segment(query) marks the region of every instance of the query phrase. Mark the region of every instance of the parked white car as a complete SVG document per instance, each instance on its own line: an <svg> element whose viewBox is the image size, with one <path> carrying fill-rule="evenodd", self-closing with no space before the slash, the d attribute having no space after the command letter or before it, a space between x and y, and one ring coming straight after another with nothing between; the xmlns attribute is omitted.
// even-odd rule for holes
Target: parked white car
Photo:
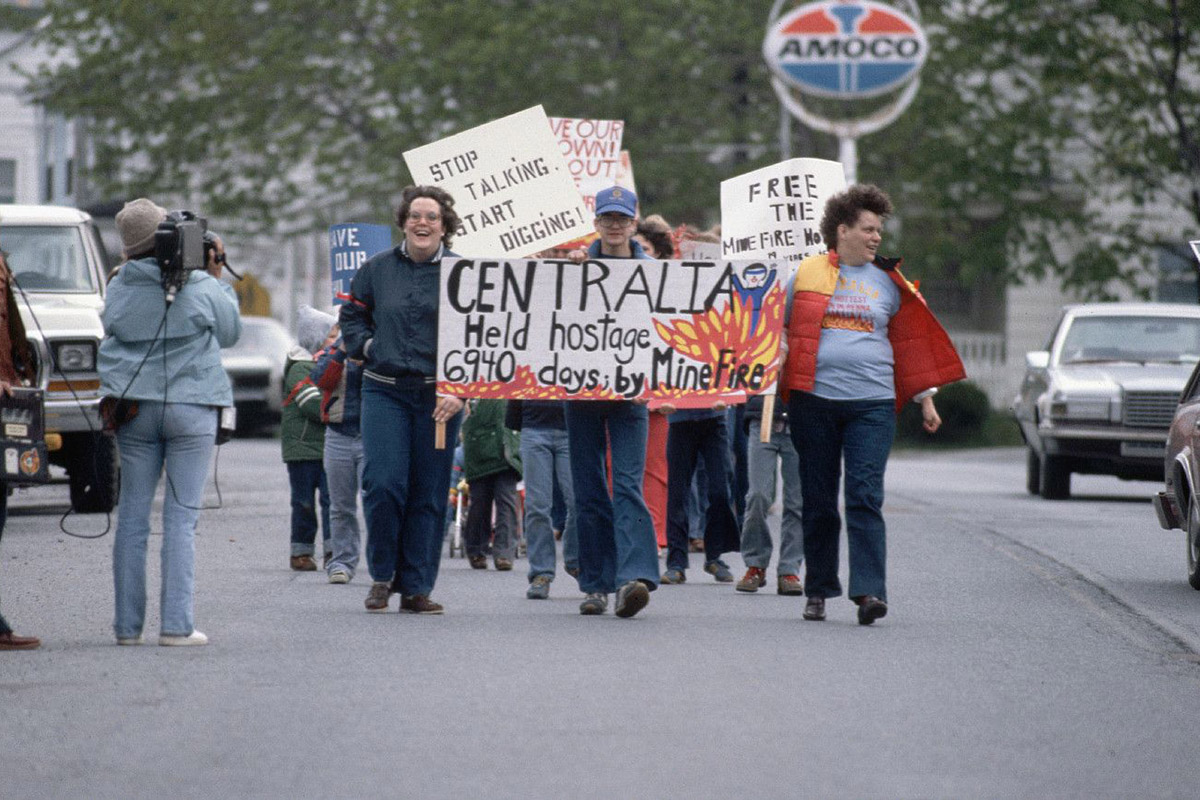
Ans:
<svg viewBox="0 0 1200 800"><path fill-rule="evenodd" d="M295 343L282 324L270 317L242 316L242 335L235 345L221 351L222 363L231 380L239 430L247 431L280 421L283 395L284 366L287 354Z"/></svg>
<svg viewBox="0 0 1200 800"><path fill-rule="evenodd" d="M1026 373L1012 408L1027 446L1027 490L1048 499L1062 499L1070 496L1070 477L1072 473L1105 474L1122 478L1162 481L1167 435L1183 389L1200 357L1200 306L1156 303L1102 303L1066 306L1044 350L1026 353Z"/></svg>
<svg viewBox="0 0 1200 800"><path fill-rule="evenodd" d="M67 207L0 204L0 245L14 275L14 291L29 340L38 358L37 385L45 391L45 423L50 462L67 469L72 507L81 512L109 512L116 504L119 486L119 468L114 438L103 433L98 414L100 381L97 369L98 346L103 334L100 317L106 288L107 255L92 219L87 213Z"/></svg>

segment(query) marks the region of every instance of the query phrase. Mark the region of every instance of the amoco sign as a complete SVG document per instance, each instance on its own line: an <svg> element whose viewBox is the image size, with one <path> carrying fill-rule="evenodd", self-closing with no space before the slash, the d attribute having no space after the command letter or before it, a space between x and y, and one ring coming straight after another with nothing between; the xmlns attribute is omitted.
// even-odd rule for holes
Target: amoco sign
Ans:
<svg viewBox="0 0 1200 800"><path fill-rule="evenodd" d="M763 55L771 71L787 85L803 93L847 99L871 97L899 89L915 79L924 63L928 48L924 33L916 21L896 8L871 0L822 0L801 6L778 18L769 30L763 44Z"/></svg>

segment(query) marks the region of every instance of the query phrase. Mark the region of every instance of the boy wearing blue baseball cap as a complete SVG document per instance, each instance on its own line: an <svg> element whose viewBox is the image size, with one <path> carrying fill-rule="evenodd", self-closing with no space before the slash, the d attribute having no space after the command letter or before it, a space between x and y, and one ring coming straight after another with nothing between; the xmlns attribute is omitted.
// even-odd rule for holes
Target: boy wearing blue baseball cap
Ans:
<svg viewBox="0 0 1200 800"><path fill-rule="evenodd" d="M656 536L642 492L649 421L645 401L603 401L566 402L565 419L570 450L579 548L579 585L586 596L579 609L582 615L600 615L607 610L608 594L616 592L615 615L630 618L647 605L650 592L657 588L659 577ZM599 238L590 245L586 257L593 259L650 259L633 237L636 231L637 197L631 190L616 185L595 195L595 225ZM612 455L612 491L610 496L606 468L606 440Z"/></svg>

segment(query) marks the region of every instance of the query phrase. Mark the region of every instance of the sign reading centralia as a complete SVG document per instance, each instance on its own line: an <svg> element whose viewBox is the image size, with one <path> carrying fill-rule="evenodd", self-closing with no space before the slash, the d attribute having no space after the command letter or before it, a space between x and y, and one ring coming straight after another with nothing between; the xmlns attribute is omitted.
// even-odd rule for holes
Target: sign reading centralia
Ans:
<svg viewBox="0 0 1200 800"><path fill-rule="evenodd" d="M780 17L768 32L763 44L764 57L772 72L795 89L815 95L848 99L876 96L899 88L917 76L927 56L928 46L923 30L911 17L897 9L873 0L823 0L803 5Z"/></svg>

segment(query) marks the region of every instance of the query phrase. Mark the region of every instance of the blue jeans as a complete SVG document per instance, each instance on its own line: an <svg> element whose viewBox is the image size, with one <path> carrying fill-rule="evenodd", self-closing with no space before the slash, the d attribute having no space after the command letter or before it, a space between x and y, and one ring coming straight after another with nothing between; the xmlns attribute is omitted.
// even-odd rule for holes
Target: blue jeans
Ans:
<svg viewBox="0 0 1200 800"><path fill-rule="evenodd" d="M565 415L571 456L571 471L576 507L576 527L579 543L580 589L586 593L613 593L618 586L635 579L643 582L653 591L657 586L659 577L656 538L651 518L641 493L648 433L648 413L645 406L626 401L573 401L566 403ZM612 492L610 496L606 471L606 439L612 450Z"/></svg>
<svg viewBox="0 0 1200 800"><path fill-rule="evenodd" d="M117 435L120 458L121 488L113 550L115 601L114 633L119 638L134 638L142 633L146 602L146 560L151 508L164 466L167 476L162 515L163 535L161 549L161 634L187 636L193 632L194 558L194 535L215 440L217 413L211 406L139 400L139 414L120 428Z"/></svg>
<svg viewBox="0 0 1200 800"><path fill-rule="evenodd" d="M316 501L318 494L321 511L321 530L326 554L330 551L330 498L322 460L305 460L286 462L290 487L291 521L291 556L313 555L318 523L316 511Z"/></svg>
<svg viewBox="0 0 1200 800"><path fill-rule="evenodd" d="M359 496L364 465L362 437L345 435L331 428L325 430L324 453L324 469L329 492L329 540L326 546L332 551L332 559L324 565L328 574L336 568L346 571L352 578L358 565L361 539L358 521Z"/></svg>
<svg viewBox="0 0 1200 800"><path fill-rule="evenodd" d="M708 419L671 422L667 442L668 484L667 540L668 544L667 565L669 569L687 570L688 564L688 523L685 502L691 488L698 459L704 463L706 505L704 531L705 561L715 561L723 553L740 549L740 537L729 495L729 465L728 442L724 417L716 417Z"/></svg>
<svg viewBox="0 0 1200 800"><path fill-rule="evenodd" d="M801 491L798 458L788 430L773 431L768 442L759 442L759 421L755 418L748 441L748 471L749 487L746 500L746 509L741 536L741 552L746 566L766 569L770 563L773 547L768 521L769 510L775 500L777 480L777 462L782 472L784 501L780 529L780 546L777 568L778 575L798 575L804 557L802 516L803 500Z"/></svg>
<svg viewBox="0 0 1200 800"><path fill-rule="evenodd" d="M528 579L543 575L553 578L556 571L556 548L553 533L553 504L556 485L560 486L566 509L566 519L563 531L563 561L567 568L578 567L578 551L573 489L570 472L570 453L566 429L525 427L521 432L521 455L525 488L525 509L524 524L529 564Z"/></svg>
<svg viewBox="0 0 1200 800"><path fill-rule="evenodd" d="M886 602L886 532L882 509L884 497L884 474L895 431L895 405L892 400L845 401L827 400L808 393L792 391L789 406L792 440L797 452L803 500L802 520L805 556L808 562L805 589L809 596L828 598L842 595L838 573L841 520L838 511L838 492L843 459L845 464L845 505L850 579L849 596L853 599L873 594Z"/></svg>
<svg viewBox="0 0 1200 800"><path fill-rule="evenodd" d="M745 426L745 403L728 406L726 414L726 422L729 441L731 462L729 471L730 487L730 495L739 530L744 522L746 497L749 489L748 462L748 436Z"/></svg>
<svg viewBox="0 0 1200 800"><path fill-rule="evenodd" d="M436 403L435 387L418 377L397 379L395 386L363 377L361 429L364 448L363 503L367 529L366 557L373 582L392 582L394 589L405 595L429 595L433 590L440 564L443 522L445 518L454 449L462 413L445 424L445 440L448 446L440 450L435 449L435 423L432 416Z"/></svg>

